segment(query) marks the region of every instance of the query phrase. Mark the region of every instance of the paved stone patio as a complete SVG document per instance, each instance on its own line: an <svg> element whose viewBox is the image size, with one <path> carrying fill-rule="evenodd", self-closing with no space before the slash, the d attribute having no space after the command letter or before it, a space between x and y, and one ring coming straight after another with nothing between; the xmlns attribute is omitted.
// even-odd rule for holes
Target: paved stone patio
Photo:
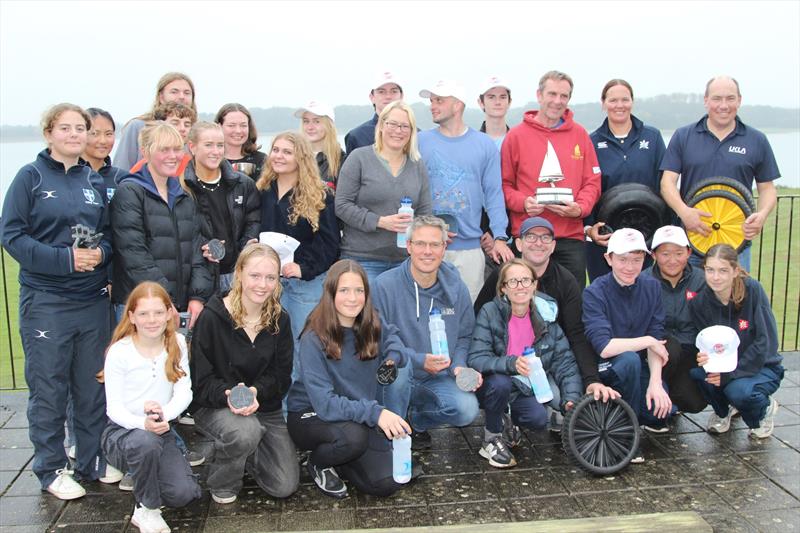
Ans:
<svg viewBox="0 0 800 533"><path fill-rule="evenodd" d="M729 433L711 437L703 430L709 412L680 416L669 434L643 436L643 450L648 462L631 466L614 477L592 478L568 463L558 441L545 432L528 432L523 446L514 452L520 465L509 471L496 471L477 455L482 431L480 421L468 428L433 430L433 450L413 455L424 465L425 474L391 498L374 498L350 489L350 497L339 502L321 495L304 472L298 493L285 500L276 500L263 493L249 478L234 505L217 505L207 494L184 509L165 509L164 516L174 532L248 532L474 524L696 510L717 532L800 531L800 352L785 353L786 377L776 396L781 405L773 437L761 442L748 438L745 424L736 418ZM25 411L27 392L0 392L0 531L9 533L50 531L87 533L139 531L128 523L133 505L132 495L98 482L85 485L88 496L66 503L42 492L31 470L32 448L28 438ZM198 449L205 447L191 427L179 426L179 431ZM203 479L204 466L194 469Z"/></svg>

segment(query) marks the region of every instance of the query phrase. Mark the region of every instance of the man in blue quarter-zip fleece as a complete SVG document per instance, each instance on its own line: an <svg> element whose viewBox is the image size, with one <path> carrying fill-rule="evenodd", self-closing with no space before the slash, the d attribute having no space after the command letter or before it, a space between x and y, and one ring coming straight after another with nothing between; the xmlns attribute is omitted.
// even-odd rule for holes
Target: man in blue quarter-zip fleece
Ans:
<svg viewBox="0 0 800 533"><path fill-rule="evenodd" d="M399 370L397 380L385 389L384 405L393 412L403 415L407 412L414 432L412 443L415 449L431 447L431 438L427 430L441 425L466 426L474 420L478 413L478 402L473 392L464 392L456 386L455 377L467 367L466 360L474 324L474 316L468 291L454 266L443 261L446 247L447 227L441 219L428 215L416 217L407 230L407 247L410 257L400 265L379 275L372 289L373 301L382 318L397 327L403 344L415 352L410 365ZM429 331L430 310L439 309L444 320L449 352L449 359L432 355Z"/></svg>

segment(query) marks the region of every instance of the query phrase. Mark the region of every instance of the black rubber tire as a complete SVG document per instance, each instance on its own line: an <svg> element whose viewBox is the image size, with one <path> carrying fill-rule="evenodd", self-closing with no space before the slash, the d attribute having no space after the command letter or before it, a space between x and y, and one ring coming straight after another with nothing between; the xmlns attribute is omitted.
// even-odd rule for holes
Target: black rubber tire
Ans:
<svg viewBox="0 0 800 533"><path fill-rule="evenodd" d="M756 203L751 191L743 184L737 180L722 176L717 176L700 180L697 184L690 188L684 198L684 202L688 205L689 201L699 193L708 187L721 186L728 187L734 190L748 205L752 211L756 211Z"/></svg>
<svg viewBox="0 0 800 533"><path fill-rule="evenodd" d="M712 198L720 198L724 199L740 210L745 219L752 214L753 210L739 194L723 190L708 190L691 198L687 204L689 207L693 207L706 200ZM707 250L702 250L697 247L694 242L693 235L688 233L691 249L701 257L704 257ZM749 240L742 238L741 242L735 243L729 243L739 253L747 247Z"/></svg>
<svg viewBox="0 0 800 533"><path fill-rule="evenodd" d="M596 215L596 220L607 224L615 230L626 227L635 229L641 232L649 246L655 231L670 222L670 211L662 198L646 185L635 183L627 183L614 186L602 194L597 204Z"/></svg>
<svg viewBox="0 0 800 533"><path fill-rule="evenodd" d="M568 457L578 466L589 473L599 476L611 475L626 467L639 450L640 436L637 415L627 403L620 398L606 402L594 399L593 395L587 394L565 415L561 435L563 448Z"/></svg>

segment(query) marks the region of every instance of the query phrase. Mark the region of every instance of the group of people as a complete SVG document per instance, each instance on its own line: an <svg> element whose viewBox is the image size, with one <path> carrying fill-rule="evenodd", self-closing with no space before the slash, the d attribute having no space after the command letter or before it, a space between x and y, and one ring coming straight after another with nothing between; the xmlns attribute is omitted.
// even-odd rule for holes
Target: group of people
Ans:
<svg viewBox="0 0 800 533"><path fill-rule="evenodd" d="M435 129L420 132L397 76L383 71L369 89L375 116L346 134L344 151L338 142L333 108L316 100L297 110L298 130L275 134L267 153L260 152L251 113L242 104L223 105L213 122L197 121L195 86L186 74L168 73L159 81L151 111L126 123L112 164L116 127L108 111L62 103L45 112L41 128L48 146L21 169L8 190L2 212L2 244L20 264L20 325L29 391L28 418L35 451L33 469L45 490L65 500L86 494L78 480L117 482L129 473L136 502L132 520L142 531L169 531L159 507L184 505L201 494L186 458L186 445L170 424L188 410L198 430L215 443L205 480L217 504L235 502L246 470L268 495L288 498L299 486L298 449L309 451L304 466L325 495L345 498L348 482L367 494L390 495L403 486L392 475L392 441L410 435L415 450L432 446L429 428L470 425L482 407L486 416L481 456L496 468L513 467L523 428L560 430L561 418L587 392L602 402L621 397L633 407L644 429L664 433L676 411L698 412L712 405L709 432L724 433L737 411L756 437L769 437L778 405L771 397L783 378L775 321L761 285L747 275L749 256L720 244L694 260L684 228L670 225L656 231L650 250L638 230L624 227L605 235L592 213L601 193L619 183L643 183L662 195L688 232L708 232L699 212L685 205L681 192L703 177L724 175L758 187L759 207L743 224L747 238L757 235L776 200L777 165L765 137L735 116L742 97L735 79L716 77L706 85L706 117L677 131L666 148L659 132L632 116L633 90L625 80L609 80L600 97L609 118L590 136L568 109L574 81L561 71L544 73L536 94L539 106L513 128L505 124L512 93L502 79L489 78L477 99L487 118L478 132L463 122L467 93L459 83L443 79L418 93L429 101ZM739 336L738 368L725 374L704 372L710 355L693 346L698 331L709 325L729 325ZM536 349L554 396L540 403L530 385L526 348ZM551 181L571 189L572 199L558 204L537 202L538 191ZM76 452L72 467L63 448L68 405ZM442 320L447 343L431 344L431 322ZM179 317L185 318L191 341L178 330Z"/></svg>

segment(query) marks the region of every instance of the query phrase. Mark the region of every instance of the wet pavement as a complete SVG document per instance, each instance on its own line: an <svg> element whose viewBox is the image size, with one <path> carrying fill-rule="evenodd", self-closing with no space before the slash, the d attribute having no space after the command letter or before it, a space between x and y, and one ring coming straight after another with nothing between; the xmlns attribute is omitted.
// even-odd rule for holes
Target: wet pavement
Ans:
<svg viewBox="0 0 800 533"><path fill-rule="evenodd" d="M749 438L745 424L736 417L729 433L713 437L703 430L710 412L679 416L669 433L659 435L645 434L642 447L647 461L641 465L632 465L614 477L594 478L570 464L558 441L547 432L527 432L522 447L515 450L518 466L510 471L497 471L477 454L482 434L480 421L468 428L433 430L433 449L413 455L424 466L424 475L390 498L375 498L350 489L350 498L339 501L321 495L302 468L301 489L287 500L269 498L248 477L236 503L225 505L214 504L206 490L201 499L182 509L164 509L164 518L174 531L212 532L309 530L481 524L681 511L695 511L718 532L800 531L800 352L785 353L786 376L776 396L781 406L772 438L761 441ZM32 447L28 439L25 411L27 392L0 392L0 531L9 533L53 531L89 533L139 531L129 523L134 503L132 494L98 482L84 484L88 496L66 503L40 491L39 484L31 471ZM202 450L206 445L190 426L178 426L192 448ZM205 467L195 467L202 480Z"/></svg>

